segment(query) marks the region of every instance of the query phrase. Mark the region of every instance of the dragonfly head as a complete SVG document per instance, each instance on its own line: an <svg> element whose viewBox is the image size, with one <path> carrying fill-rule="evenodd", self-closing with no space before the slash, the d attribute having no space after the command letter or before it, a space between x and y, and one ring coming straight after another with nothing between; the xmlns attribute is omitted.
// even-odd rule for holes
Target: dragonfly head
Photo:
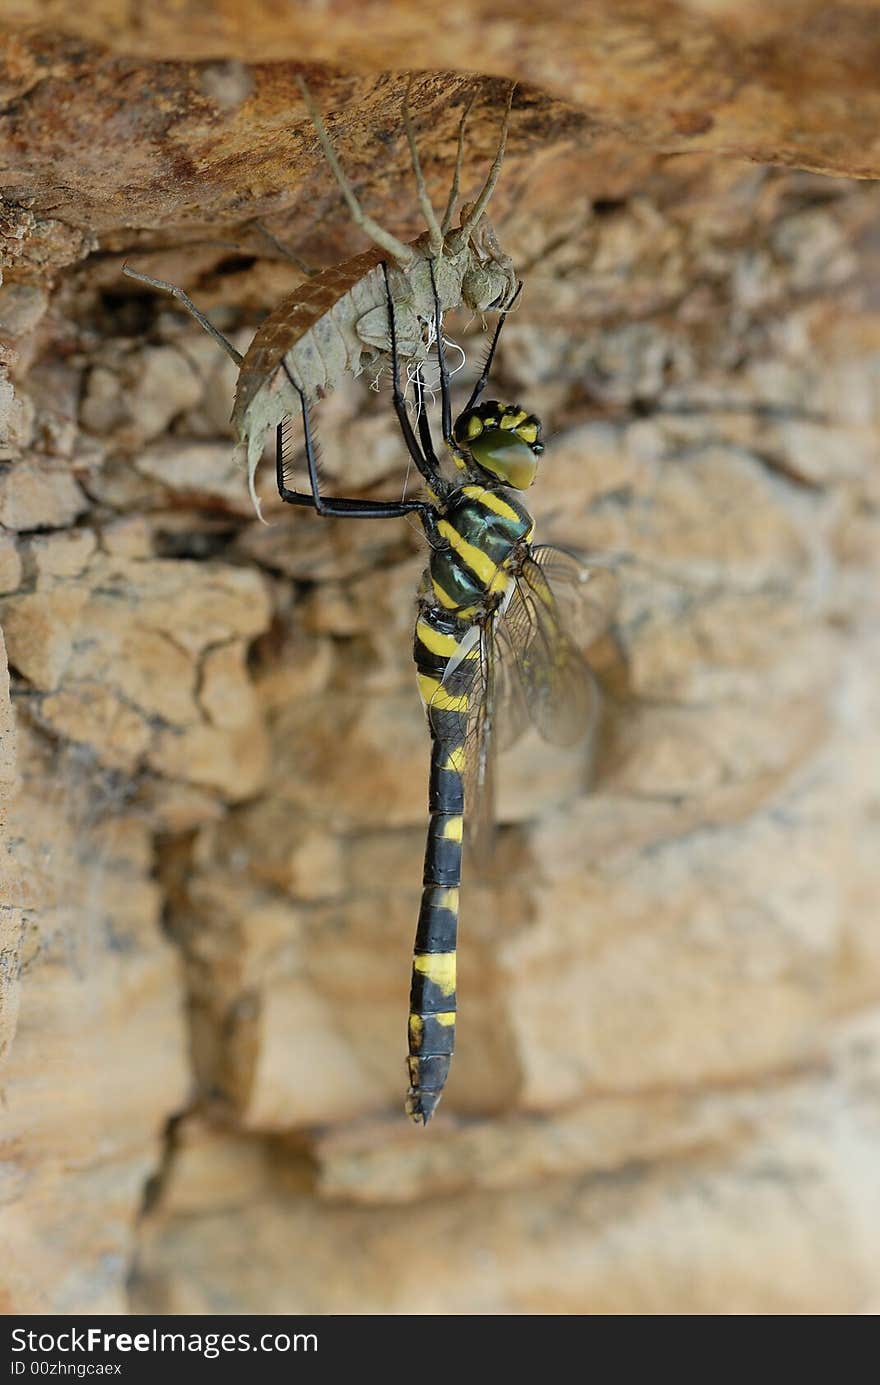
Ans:
<svg viewBox="0 0 880 1385"><path fill-rule="evenodd" d="M464 454L474 462L477 468L516 490L526 490L535 479L539 458L544 449L541 439L541 422L516 405L507 405L494 401L488 401L461 414L455 422L453 430L455 441Z"/></svg>

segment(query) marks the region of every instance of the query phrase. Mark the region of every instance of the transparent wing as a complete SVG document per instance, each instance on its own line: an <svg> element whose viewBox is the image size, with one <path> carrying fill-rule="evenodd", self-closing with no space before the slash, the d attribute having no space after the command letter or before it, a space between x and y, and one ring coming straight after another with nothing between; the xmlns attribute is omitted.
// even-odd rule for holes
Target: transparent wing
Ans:
<svg viewBox="0 0 880 1385"><path fill-rule="evenodd" d="M476 860L486 859L491 852L494 830L495 762L497 751L513 744L531 720L547 740L567 746L590 734L597 724L600 706L598 686L580 647L588 648L609 628L617 601L617 580L609 570L589 566L575 555L549 546L535 548L523 563L506 603L484 623L470 627L427 710L434 732L445 743L457 747L464 792L465 837Z"/></svg>
<svg viewBox="0 0 880 1385"><path fill-rule="evenodd" d="M434 731L443 742L457 747L463 785L465 837L475 860L489 859L494 838L495 764L497 750L513 743L528 723L529 716L509 632L494 614L484 625L474 625L464 638L458 655L450 661L443 680L427 711ZM450 710L450 702L458 703L465 699L467 704Z"/></svg>
<svg viewBox="0 0 880 1385"><path fill-rule="evenodd" d="M600 712L599 687L582 650L587 649L609 628L616 607L618 590L615 575L608 569L588 565L576 555L547 545L535 548L523 562L502 618L507 628L528 714L546 740L562 745L573 744L594 732Z"/></svg>
<svg viewBox="0 0 880 1385"><path fill-rule="evenodd" d="M615 617L620 602L620 584L616 573L587 555L549 545L539 545L531 549L531 557L544 574L551 589L567 632L579 648L586 651L607 632Z"/></svg>

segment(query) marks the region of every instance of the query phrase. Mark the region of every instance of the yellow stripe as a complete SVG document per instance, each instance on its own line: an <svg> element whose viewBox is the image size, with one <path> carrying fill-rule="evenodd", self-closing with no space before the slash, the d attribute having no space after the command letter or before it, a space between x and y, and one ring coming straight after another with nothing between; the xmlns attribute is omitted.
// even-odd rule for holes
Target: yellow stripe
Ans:
<svg viewBox="0 0 880 1385"><path fill-rule="evenodd" d="M537 428L535 424L528 424L516 429L517 435L528 444L534 444L537 438Z"/></svg>
<svg viewBox="0 0 880 1385"><path fill-rule="evenodd" d="M448 997L454 993L456 981L456 952L415 955L413 959L413 970L423 975L437 987L443 995Z"/></svg>
<svg viewBox="0 0 880 1385"><path fill-rule="evenodd" d="M430 902L433 908L446 909L457 914L459 907L459 889L455 887L445 888L440 887L433 890Z"/></svg>
<svg viewBox="0 0 880 1385"><path fill-rule="evenodd" d="M504 518L518 523L521 518L508 502L500 495L483 487L474 485L464 487L461 492L470 499Z"/></svg>
<svg viewBox="0 0 880 1385"><path fill-rule="evenodd" d="M434 592L441 604L448 609L456 609L456 601L447 593L433 576L431 580Z"/></svg>
<svg viewBox="0 0 880 1385"><path fill-rule="evenodd" d="M440 681L426 674L418 673L417 678L420 691L425 703L436 711L464 712L468 710L469 699L467 694L451 695L442 688Z"/></svg>
<svg viewBox="0 0 880 1385"><path fill-rule="evenodd" d="M446 761L442 768L446 770L454 771L460 774L463 772L464 764L464 754L463 745L449 749Z"/></svg>
<svg viewBox="0 0 880 1385"><path fill-rule="evenodd" d="M437 527L439 533L449 541L450 545L487 589L492 589L492 583L497 577L499 569L495 563L481 550L474 545L466 541L448 520L440 520Z"/></svg>
<svg viewBox="0 0 880 1385"><path fill-rule="evenodd" d="M462 841L463 831L463 820L461 814L448 819L444 826L442 834L443 838L460 842Z"/></svg>
<svg viewBox="0 0 880 1385"><path fill-rule="evenodd" d="M456 1022L456 1011L450 1011L430 1014L424 1017L416 1013L410 1013L408 1026L411 1050L420 1050L424 1040L424 1018L431 1018L443 1027L454 1027ZM413 1086L417 1086L420 1073L418 1066L409 1068ZM414 1059L419 1055L415 1054Z"/></svg>
<svg viewBox="0 0 880 1385"><path fill-rule="evenodd" d="M416 632L421 643L431 653L442 656L452 656L458 652L459 642L454 635L436 630L431 624L420 617L417 621Z"/></svg>

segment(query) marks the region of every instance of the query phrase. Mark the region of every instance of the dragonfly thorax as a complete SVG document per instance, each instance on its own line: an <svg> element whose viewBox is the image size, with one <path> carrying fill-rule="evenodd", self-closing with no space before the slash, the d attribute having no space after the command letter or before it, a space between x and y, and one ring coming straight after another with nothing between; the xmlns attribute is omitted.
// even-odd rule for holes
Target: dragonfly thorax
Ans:
<svg viewBox="0 0 880 1385"><path fill-rule="evenodd" d="M433 548L428 573L428 583L439 606L465 620L472 620L478 613L494 610L505 591L521 551L526 548L533 528L532 518L517 496L494 485L466 484L450 497L435 528L440 544Z"/></svg>
<svg viewBox="0 0 880 1385"><path fill-rule="evenodd" d="M456 420L453 431L455 441L462 455L455 460L463 469L471 462L476 472L517 490L526 490L535 479L539 457L543 451L540 420L517 405L503 404L497 401L488 401L474 408L467 410Z"/></svg>

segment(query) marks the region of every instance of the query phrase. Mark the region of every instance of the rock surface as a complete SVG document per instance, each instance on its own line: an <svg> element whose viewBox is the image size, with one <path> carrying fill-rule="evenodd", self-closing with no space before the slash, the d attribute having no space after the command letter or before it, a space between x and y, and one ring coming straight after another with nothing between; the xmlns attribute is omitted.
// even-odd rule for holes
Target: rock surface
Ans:
<svg viewBox="0 0 880 1385"><path fill-rule="evenodd" d="M880 298L878 164L875 4L597 4L575 33L561 6L458 6L442 26L425 6L288 8L223 1L150 5L137 22L110 0L70 7L16 0L7 12L0 145L0 608L12 683L0 690L0 1242L0 1302L7 1312L851 1314L880 1308L880 1214L874 1170L880 1111L880 936L878 916ZM255 223L318 265L362 249L305 122L294 77L303 63L365 205L400 236L420 230L398 110L406 67L431 191L439 206L448 184L461 102L476 95L463 182L476 187L491 155L508 78L520 78L497 213L526 289L499 348L496 391L541 413L550 440L532 503L540 537L597 553L618 572L622 597L615 630L592 651L606 699L601 735L578 753L551 751L530 734L503 766L497 860L463 886L459 1047L447 1097L427 1132L402 1118L402 1040L425 822L426 735L410 662L413 603L424 550L408 525L327 523L271 500L271 476L259 476L269 528L256 522L229 457L233 364L175 305L120 276L123 258L185 286L242 351L261 317L302 279ZM386 390L351 385L316 410L328 489L399 496L405 469ZM448 319L468 361L455 383L474 377L485 346L480 323Z"/></svg>

